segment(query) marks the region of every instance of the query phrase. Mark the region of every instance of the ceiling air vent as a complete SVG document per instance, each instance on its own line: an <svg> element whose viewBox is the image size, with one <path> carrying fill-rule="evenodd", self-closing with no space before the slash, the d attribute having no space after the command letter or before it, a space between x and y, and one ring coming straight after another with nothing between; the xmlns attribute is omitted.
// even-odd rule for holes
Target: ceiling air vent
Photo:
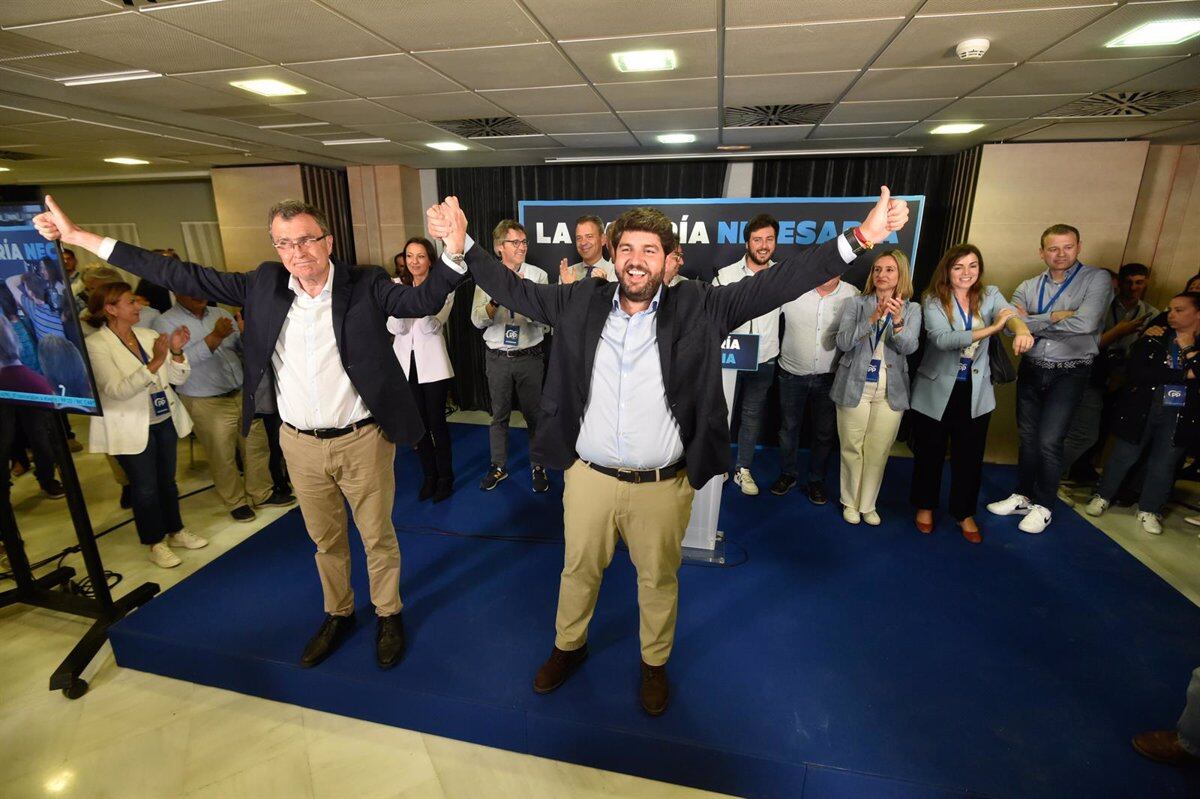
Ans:
<svg viewBox="0 0 1200 799"><path fill-rule="evenodd" d="M44 156L23 152L16 151L0 150L0 160L15 161L20 161L37 160L43 158Z"/></svg>
<svg viewBox="0 0 1200 799"><path fill-rule="evenodd" d="M799 104L728 107L724 109L724 127L767 127L814 124L820 121L832 108L832 104L822 103L820 104Z"/></svg>
<svg viewBox="0 0 1200 799"><path fill-rule="evenodd" d="M1141 117L1176 108L1200 101L1200 90L1196 89L1183 90L1120 92L1108 92L1095 94L1076 101L1053 111L1044 116L1058 118L1110 117Z"/></svg>
<svg viewBox="0 0 1200 799"><path fill-rule="evenodd" d="M432 124L451 133L467 138L484 138L538 134L536 130L521 120L514 117L492 117L488 118L462 119L431 122Z"/></svg>

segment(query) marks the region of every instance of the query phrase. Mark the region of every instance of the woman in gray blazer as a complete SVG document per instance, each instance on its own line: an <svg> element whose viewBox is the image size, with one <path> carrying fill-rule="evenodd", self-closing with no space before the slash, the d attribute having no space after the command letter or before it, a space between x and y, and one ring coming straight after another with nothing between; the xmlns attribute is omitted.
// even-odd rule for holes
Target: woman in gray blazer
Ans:
<svg viewBox="0 0 1200 799"><path fill-rule="evenodd" d="M907 255L896 248L880 254L875 261L861 297L845 304L835 340L842 353L829 396L836 405L841 459L840 496L845 522L878 525L882 522L875 508L884 470L904 412L909 406L909 382L906 356L917 350L921 320L920 306L910 300L913 290Z"/></svg>
<svg viewBox="0 0 1200 799"><path fill-rule="evenodd" d="M951 465L949 509L967 541L978 544L983 538L973 517L977 504L988 425L995 405L988 350L989 339L1008 326L1015 335L1014 351L1020 355L1034 344L1028 328L996 286L983 286L984 263L979 249L971 244L958 244L946 252L938 263L924 296L924 321L927 337L925 350L912 387L912 444L915 458L910 500L917 510L915 525L923 534L933 532L933 512L938 506L944 460L949 442Z"/></svg>

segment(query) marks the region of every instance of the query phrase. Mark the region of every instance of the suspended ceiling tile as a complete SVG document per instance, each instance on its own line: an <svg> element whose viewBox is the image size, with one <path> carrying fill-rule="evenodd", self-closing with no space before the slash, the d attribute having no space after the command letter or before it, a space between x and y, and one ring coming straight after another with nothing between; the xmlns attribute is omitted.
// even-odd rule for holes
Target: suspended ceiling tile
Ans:
<svg viewBox="0 0 1200 799"><path fill-rule="evenodd" d="M481 96L503 108L513 115L546 115L558 113L580 113L608 111L606 105L595 89L585 84L505 90L493 90L481 92Z"/></svg>
<svg viewBox="0 0 1200 799"><path fill-rule="evenodd" d="M396 141L406 141L425 138L432 140L446 132L432 125L421 123L408 122L406 123L354 125L348 127L357 136L367 135L384 137Z"/></svg>
<svg viewBox="0 0 1200 799"><path fill-rule="evenodd" d="M504 113L499 107L477 94L470 92L455 92L415 95L395 97L375 97L374 101L413 117L425 120L438 120L500 116Z"/></svg>
<svg viewBox="0 0 1200 799"><path fill-rule="evenodd" d="M267 103L285 102L293 99L299 101L321 101L353 98L351 94L340 89L325 85L317 80L280 66L266 66L241 69L195 72L171 75L179 80L216 90L228 92L250 104L261 103L265 108ZM229 85L235 81L243 81L257 79L275 79L304 90L306 94L281 97L265 97Z"/></svg>
<svg viewBox="0 0 1200 799"><path fill-rule="evenodd" d="M1062 93L1083 93L1088 94L1101 91L1172 63L1177 57L1050 62L1031 62L1020 65L986 86L984 92L988 95L1047 94Z"/></svg>
<svg viewBox="0 0 1200 799"><path fill-rule="evenodd" d="M279 104L272 107L333 123L347 125L398 123L410 121L394 110L364 99L312 102L302 102Z"/></svg>
<svg viewBox="0 0 1200 799"><path fill-rule="evenodd" d="M714 148L718 143L718 133L717 129L701 130L692 130L688 131L696 136L695 142L687 144L665 145L657 141L657 135L674 133L678 132L675 128L656 131L639 131L634 133L643 146L653 148L658 152L666 153L695 151L707 148Z"/></svg>
<svg viewBox="0 0 1200 799"><path fill-rule="evenodd" d="M338 138L361 138L364 134L360 131L347 126L336 125L329 123L324 123L319 126L280 130L285 135L298 137L310 142Z"/></svg>
<svg viewBox="0 0 1200 799"><path fill-rule="evenodd" d="M41 26L19 29L22 35L140 68L163 73L250 66L263 63L258 57L244 53L157 21L154 14L127 13L100 16Z"/></svg>
<svg viewBox="0 0 1200 799"><path fill-rule="evenodd" d="M1140 138L1157 132L1161 132L1186 124L1178 122L1161 122L1143 119L1137 120L1123 120L1112 120L1058 122L1027 134L1016 137L1017 141L1067 141Z"/></svg>
<svg viewBox="0 0 1200 799"><path fill-rule="evenodd" d="M597 85L597 89L618 113L625 111L707 107L716 105L716 78L701 78L685 80L667 80L656 82L620 83Z"/></svg>
<svg viewBox="0 0 1200 799"><path fill-rule="evenodd" d="M68 53L49 55L40 57L0 62L0 67L24 74L51 79L58 79L132 70L128 64L113 61L82 53Z"/></svg>
<svg viewBox="0 0 1200 799"><path fill-rule="evenodd" d="M105 138L113 134L113 129L107 127L94 125L74 120L60 120L54 121L23 124L14 127L29 134L34 142L80 142Z"/></svg>
<svg viewBox="0 0 1200 799"><path fill-rule="evenodd" d="M790 146L797 145L804 141L814 129L814 125L798 125L794 126L759 127L747 128L726 128L723 133L723 142L727 144L746 144L754 146L772 145L777 146Z"/></svg>
<svg viewBox="0 0 1200 799"><path fill-rule="evenodd" d="M119 0L54 0L54 2L19 2L11 0L0 4L0 25L9 26L48 22L104 14L110 14L129 9Z"/></svg>
<svg viewBox="0 0 1200 799"><path fill-rule="evenodd" d="M1044 113L1072 102L1085 96L1084 94L1052 94L1048 95L1007 96L972 96L960 99L933 114L931 118L940 120L957 119L969 120L974 119L1025 118Z"/></svg>
<svg viewBox="0 0 1200 799"><path fill-rule="evenodd" d="M402 161L406 154L410 153L411 149L395 142L366 144L329 146L322 145L322 151L326 153L326 157L345 161L352 163L362 158L375 158L390 159L394 162L398 163Z"/></svg>
<svg viewBox="0 0 1200 799"><path fill-rule="evenodd" d="M0 31L0 62L12 59L21 59L70 52L68 48L61 47L38 40L25 37L9 31Z"/></svg>
<svg viewBox="0 0 1200 799"><path fill-rule="evenodd" d="M1200 120L1200 102L1196 102L1188 105L1166 111L1152 115L1150 118L1156 120Z"/></svg>
<svg viewBox="0 0 1200 799"><path fill-rule="evenodd" d="M725 42L725 67L727 75L748 75L790 72L824 72L845 69L860 69L875 54L900 27L902 19L881 20L727 30Z"/></svg>
<svg viewBox="0 0 1200 799"><path fill-rule="evenodd" d="M1200 144L1200 123L1194 123L1150 134L1145 137L1157 142L1177 144Z"/></svg>
<svg viewBox="0 0 1200 799"><path fill-rule="evenodd" d="M73 100L82 105L93 105L116 101L138 103L148 106L178 110L190 110L226 106L238 98L229 92L223 92L167 77L133 81L85 85L65 88Z"/></svg>
<svg viewBox="0 0 1200 799"><path fill-rule="evenodd" d="M29 111L18 107L13 107L0 105L0 124L5 126L17 124L53 121L54 117Z"/></svg>
<svg viewBox="0 0 1200 799"><path fill-rule="evenodd" d="M392 96L457 91L459 86L408 55L397 54L305 63L290 63L287 68L362 97L379 96Z"/></svg>
<svg viewBox="0 0 1200 799"><path fill-rule="evenodd" d="M838 103L823 121L827 124L886 122L908 119L922 119L954 101L953 97L923 99L844 102Z"/></svg>
<svg viewBox="0 0 1200 799"><path fill-rule="evenodd" d="M552 135L571 133L621 132L626 130L620 119L609 112L597 113L536 115L522 115L522 119L541 132Z"/></svg>
<svg viewBox="0 0 1200 799"><path fill-rule="evenodd" d="M850 90L845 99L850 100L861 100L914 99L935 96L964 96L1010 69L1012 65L972 65L959 66L887 69L872 69L867 71Z"/></svg>
<svg viewBox="0 0 1200 799"><path fill-rule="evenodd" d="M1180 55L1185 55L1194 52L1196 47L1195 39L1177 44L1148 47L1131 47L1109 48L1104 45L1118 36L1148 22L1181 17L1200 17L1200 3L1193 0L1189 2L1136 2L1123 5L1097 21L1036 57L1035 61L1058 61Z"/></svg>
<svg viewBox="0 0 1200 799"><path fill-rule="evenodd" d="M1014 118L983 119L971 118L950 118L925 120L897 133L897 137L919 137L934 140L968 138L973 139L986 138L1015 124L1021 122L1021 118ZM980 129L964 134L931 134L933 129L942 125L955 122L966 122L983 125Z"/></svg>
<svg viewBox="0 0 1200 799"><path fill-rule="evenodd" d="M580 75L551 44L538 44L423 53L420 57L428 63L472 89L498 89L552 85L566 85L579 82Z"/></svg>
<svg viewBox="0 0 1200 799"><path fill-rule="evenodd" d="M569 58L580 68L588 79L596 83L696 78L717 75L718 36L715 30L674 34L566 42L561 45ZM612 57L614 52L667 49L675 51L677 64L673 70L667 71L624 73L617 69Z"/></svg>
<svg viewBox="0 0 1200 799"><path fill-rule="evenodd" d="M1067 33L1081 28L1111 10L1109 6L1053 8L1005 13L987 13L934 17L919 16L911 21L872 65L876 67L895 67L952 65L960 63L954 49L960 41L970 38L987 38L991 44L981 63L1003 63L1024 61L1059 40Z"/></svg>
<svg viewBox="0 0 1200 799"><path fill-rule="evenodd" d="M544 41L545 37L512 0L471 0L470 5L442 0L404 0L401 9L396 0L321 0L324 4L403 48L414 51L498 45Z"/></svg>
<svg viewBox="0 0 1200 799"><path fill-rule="evenodd" d="M271 113L269 108L268 113L261 113L261 109L253 109L260 113L245 114L241 116L227 117L223 114L211 113L210 109L197 109L192 112L226 118L258 128L265 126L302 124L329 125L327 123L297 114L283 111ZM290 127L282 130L292 130Z"/></svg>
<svg viewBox="0 0 1200 799"><path fill-rule="evenodd" d="M632 131L667 130L690 131L696 129L706 129L718 127L720 114L716 108L700 108L698 109L680 109L665 111L645 111L623 112L618 115Z"/></svg>
<svg viewBox="0 0 1200 799"><path fill-rule="evenodd" d="M525 0L525 5L556 39L562 40L605 37L624 36L716 28L719 23L721 0L656 0L652 2L631 2L627 0L591 0L584 6L559 0Z"/></svg>
<svg viewBox="0 0 1200 799"><path fill-rule="evenodd" d="M728 26L747 26L773 24L791 24L837 20L856 20L906 16L922 5L921 0L859 0L849 3L843 0L758 0L726 0L726 21Z"/></svg>
<svg viewBox="0 0 1200 799"><path fill-rule="evenodd" d="M792 74L773 74L750 76L730 76L725 79L724 101L727 107L794 104L823 103L833 102L845 91L860 73L856 70Z"/></svg>
<svg viewBox="0 0 1200 799"><path fill-rule="evenodd" d="M1189 58L1178 61L1142 75L1114 88L1118 91L1161 90L1176 90L1200 88L1200 55L1195 55Z"/></svg>
<svg viewBox="0 0 1200 799"><path fill-rule="evenodd" d="M919 17L941 14L970 14L1002 11L1023 10L1052 7L1057 8L1096 5L1105 5L1112 9L1116 7L1116 0L927 0L921 5Z"/></svg>
<svg viewBox="0 0 1200 799"><path fill-rule="evenodd" d="M479 139L471 139L471 141L498 151L555 148L561 146L552 138L545 135L535 134L537 135L526 135L499 137L491 137Z"/></svg>
<svg viewBox="0 0 1200 799"><path fill-rule="evenodd" d="M641 143L629 132L614 132L612 133L556 134L555 138L563 145L571 148L596 148L639 147Z"/></svg>
<svg viewBox="0 0 1200 799"><path fill-rule="evenodd" d="M304 60L313 61L353 54L366 55L394 52L395 48L339 15L309 0L255 0L241 3L209 3L174 7L167 5L147 12L163 22L223 43L271 62Z"/></svg>
<svg viewBox="0 0 1200 799"><path fill-rule="evenodd" d="M877 138L892 137L911 128L914 122L901 122L838 124L821 124L810 134L809 139L840 139L863 138Z"/></svg>

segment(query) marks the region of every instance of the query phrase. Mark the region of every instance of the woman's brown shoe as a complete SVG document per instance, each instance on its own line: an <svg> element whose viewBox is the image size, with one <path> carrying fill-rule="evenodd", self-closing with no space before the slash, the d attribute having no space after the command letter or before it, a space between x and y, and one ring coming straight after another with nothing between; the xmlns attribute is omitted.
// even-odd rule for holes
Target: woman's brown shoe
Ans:
<svg viewBox="0 0 1200 799"><path fill-rule="evenodd" d="M972 519L969 528L965 523L966 519L958 523L962 532L964 539L973 544L980 544L984 538Z"/></svg>
<svg viewBox="0 0 1200 799"><path fill-rule="evenodd" d="M932 512L928 512L928 519L923 521L922 517L923 511L918 511L918 513L914 523L916 527L921 533L926 534L932 533L934 528L933 521Z"/></svg>

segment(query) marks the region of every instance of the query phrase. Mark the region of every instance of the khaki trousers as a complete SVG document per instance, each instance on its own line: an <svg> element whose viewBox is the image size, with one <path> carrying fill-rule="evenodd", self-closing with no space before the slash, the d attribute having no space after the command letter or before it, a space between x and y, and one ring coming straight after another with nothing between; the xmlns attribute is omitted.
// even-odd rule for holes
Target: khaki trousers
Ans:
<svg viewBox="0 0 1200 799"><path fill-rule="evenodd" d="M228 510L262 503L270 496L273 486L269 469L269 447L261 420L254 419L247 437L241 436L242 406L242 392L238 391L229 396L199 397L179 396L193 421L193 428L197 438L207 455L209 469L217 493ZM240 475L236 466L235 455L239 450L242 457L243 471Z"/></svg>
<svg viewBox="0 0 1200 799"><path fill-rule="evenodd" d="M892 410L887 401L887 369L880 369L879 383L866 383L859 404L854 407L837 406L837 424L840 443L841 464L840 475L840 500L842 505L865 514L876 510L876 503L891 448L896 439L903 413Z"/></svg>
<svg viewBox="0 0 1200 799"><path fill-rule="evenodd" d="M689 519L694 492L684 471L672 479L649 483L626 483L592 470L578 460L565 472L564 507L565 549L556 620L556 647L570 651L585 645L604 571L614 554L618 538L624 540L637 573L640 641L643 662L655 666L666 663L673 645L678 605L678 572L681 562L681 545Z"/></svg>
<svg viewBox="0 0 1200 799"><path fill-rule="evenodd" d="M400 552L391 516L395 492L393 465L395 448L375 423L336 438L320 439L300 433L285 423L280 428L280 443L309 535L317 546L315 559L322 586L325 612L332 615L348 615L354 611L354 599L350 581L350 560L345 502L349 504L366 552L371 599L379 616L391 616L403 608L399 596Z"/></svg>

